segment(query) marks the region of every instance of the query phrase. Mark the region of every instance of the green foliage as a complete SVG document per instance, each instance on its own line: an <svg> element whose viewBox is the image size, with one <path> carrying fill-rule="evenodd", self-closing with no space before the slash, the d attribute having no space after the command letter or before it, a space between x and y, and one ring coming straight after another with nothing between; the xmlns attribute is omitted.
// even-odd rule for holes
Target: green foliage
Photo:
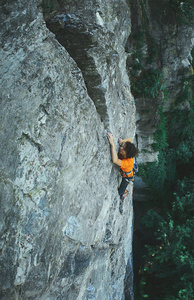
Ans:
<svg viewBox="0 0 194 300"><path fill-rule="evenodd" d="M162 214L150 209L145 217L144 216L143 222L147 229L152 231L156 241L155 245L147 245L147 255L146 259L148 262L144 268L143 272L148 282L153 279L153 275L157 283L158 282L162 283L162 291L160 299L170 299L170 297L174 297L174 299L191 299L194 295L193 285L194 259L194 248L193 250L194 238L193 234L194 226L194 186L192 180L186 179L178 182L177 188L174 194L171 208L168 213ZM152 292L145 289L144 292L149 294ZM154 295L150 295L150 299L154 299ZM168 289L170 283L171 290Z"/></svg>
<svg viewBox="0 0 194 300"><path fill-rule="evenodd" d="M155 39L148 33L147 35L147 39L148 51L147 64L149 64L153 63L156 58L158 57L159 53L159 47Z"/></svg>
<svg viewBox="0 0 194 300"><path fill-rule="evenodd" d="M158 195L158 192L162 194L164 190L165 179L166 177L166 172L165 159L163 155L161 154L159 154L158 159L158 161L153 163L147 163L147 164L140 167L141 171L140 175L148 184L151 188L151 190L153 194L157 193ZM154 177L154 181L153 179Z"/></svg>
<svg viewBox="0 0 194 300"><path fill-rule="evenodd" d="M194 14L194 4L193 0L170 0L170 6L172 7L175 12L180 23L184 23L189 24L192 22L193 22Z"/></svg>
<svg viewBox="0 0 194 300"><path fill-rule="evenodd" d="M180 162L185 161L183 162L188 163L190 159L194 156L194 137L190 137L187 141L182 141L178 146L176 152L176 156L177 164L180 160Z"/></svg>
<svg viewBox="0 0 194 300"><path fill-rule="evenodd" d="M174 104L167 113L164 113L161 105L159 112L160 118L157 130L155 134L155 141L154 150L159 152L157 162L148 164L142 167L142 175L151 187L154 192L155 199L154 203L155 207L148 211L143 220L143 226L147 228L146 231L147 236L153 236L152 242L147 242L145 260L141 270L141 280L139 288L141 292L141 300L146 294L148 299L174 300L183 299L194 299L194 281L193 277L194 269L194 237L193 233L194 229L194 172L193 168L194 156L194 77L193 75L183 79L182 88Z"/></svg>
<svg viewBox="0 0 194 300"><path fill-rule="evenodd" d="M140 76L135 77L131 77L131 84L132 92L136 97L141 96L149 97L154 98L158 97L160 93L163 89L162 78L160 71L156 69L152 69L148 70L144 70L142 71Z"/></svg>

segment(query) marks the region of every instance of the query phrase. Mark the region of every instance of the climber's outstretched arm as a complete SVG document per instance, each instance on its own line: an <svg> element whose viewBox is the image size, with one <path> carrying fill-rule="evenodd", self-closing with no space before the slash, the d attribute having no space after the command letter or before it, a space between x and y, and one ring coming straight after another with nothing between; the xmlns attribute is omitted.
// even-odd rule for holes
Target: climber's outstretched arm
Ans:
<svg viewBox="0 0 194 300"><path fill-rule="evenodd" d="M114 139L113 135L109 132L108 131L107 135L109 142L111 146L111 154L113 163L114 163L119 166L123 165L122 164L122 162L118 157L114 141Z"/></svg>

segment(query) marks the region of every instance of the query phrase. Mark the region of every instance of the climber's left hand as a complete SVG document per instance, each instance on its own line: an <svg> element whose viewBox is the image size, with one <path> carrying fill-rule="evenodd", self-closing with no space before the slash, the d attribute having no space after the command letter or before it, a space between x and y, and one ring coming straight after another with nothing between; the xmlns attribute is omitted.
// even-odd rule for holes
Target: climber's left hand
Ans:
<svg viewBox="0 0 194 300"><path fill-rule="evenodd" d="M107 135L110 145L114 145L114 136L111 134L113 133L107 132Z"/></svg>

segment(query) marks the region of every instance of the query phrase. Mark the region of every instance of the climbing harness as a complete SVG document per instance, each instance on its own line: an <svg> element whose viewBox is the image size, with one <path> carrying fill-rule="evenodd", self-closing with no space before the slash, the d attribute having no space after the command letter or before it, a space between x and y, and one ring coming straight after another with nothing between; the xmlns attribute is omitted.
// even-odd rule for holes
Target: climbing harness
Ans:
<svg viewBox="0 0 194 300"><path fill-rule="evenodd" d="M135 162L133 166L133 169L129 172L125 172L121 169L120 168L120 172L122 176L126 182L130 183L134 181L134 177L135 175L138 171L138 164ZM133 171L133 176L128 176L132 173Z"/></svg>

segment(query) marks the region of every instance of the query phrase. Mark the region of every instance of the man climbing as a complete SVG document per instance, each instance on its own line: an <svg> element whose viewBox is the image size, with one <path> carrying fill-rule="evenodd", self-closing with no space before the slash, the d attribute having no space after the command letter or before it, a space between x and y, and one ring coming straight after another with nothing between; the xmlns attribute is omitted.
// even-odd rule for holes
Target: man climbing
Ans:
<svg viewBox="0 0 194 300"><path fill-rule="evenodd" d="M127 187L129 183L133 180L133 173L134 159L133 159L137 154L138 150L137 149L130 138L127 138L123 140L121 139L118 140L120 146L119 153L119 157L117 154L116 148L115 146L114 139L113 135L109 132L107 132L107 136L110 144L111 146L111 154L113 163L119 166L120 168L121 173L122 177L122 181L120 187L118 188L118 192L120 196L121 201L122 200L127 196L128 192Z"/></svg>

